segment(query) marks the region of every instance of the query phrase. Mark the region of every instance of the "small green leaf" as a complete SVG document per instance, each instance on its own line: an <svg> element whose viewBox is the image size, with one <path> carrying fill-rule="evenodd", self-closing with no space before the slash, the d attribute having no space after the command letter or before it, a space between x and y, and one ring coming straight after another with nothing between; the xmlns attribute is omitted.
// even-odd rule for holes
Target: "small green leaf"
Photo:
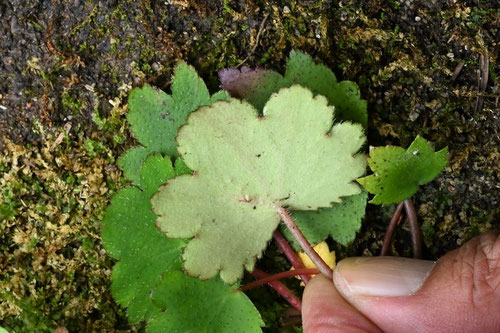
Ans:
<svg viewBox="0 0 500 333"><path fill-rule="evenodd" d="M386 205L401 202L415 194L419 186L427 183L434 179L446 166L448 154L447 147L435 153L430 143L418 135L414 141L407 150L400 147L392 146L374 148L370 150L370 156L368 163L374 174L358 179L359 183L375 196L370 202L376 204L382 204Z"/></svg>
<svg viewBox="0 0 500 333"><path fill-rule="evenodd" d="M147 333L180 332L219 332L223 333L244 332L252 333L261 331L262 321L258 312L246 295L241 292L235 292L233 288L226 285L218 279L203 281L187 276L177 271L164 274L160 283L153 289L152 294L153 303L163 311L159 313L148 323Z"/></svg>
<svg viewBox="0 0 500 333"><path fill-rule="evenodd" d="M120 305L128 307L127 312L130 322L135 323L144 318L149 319L160 310L152 304L148 294L152 287L160 281L161 274L168 271L181 269L180 252L186 241L180 239L168 239L154 227L156 217L151 210L150 197L166 179L174 177L176 174L168 157L163 158L158 154L148 156L141 170L138 183L143 189L128 187L118 192L113 198L103 220L102 236L105 249L113 256L121 260L113 267L111 292Z"/></svg>
<svg viewBox="0 0 500 333"><path fill-rule="evenodd" d="M129 96L129 111L127 118L130 124L132 131L137 139L143 146L134 148L119 159L119 165L124 172L125 176L134 182L136 182L143 161L149 153L160 153L177 157L175 137L180 126L184 124L188 114L200 107L208 105L217 100L226 100L230 98L226 91L219 91L211 97L204 83L193 68L181 61L176 68L172 81L172 96L148 85L133 89Z"/></svg>
<svg viewBox="0 0 500 333"><path fill-rule="evenodd" d="M316 211L296 211L292 212L292 216L300 229L306 238L313 246L322 242L329 236L341 244L346 246L352 242L360 228L362 219L365 214L368 193L363 191L359 194L342 198L342 203L334 203L331 208L322 208ZM300 248L293 237L287 229L283 226L282 231L285 236L292 244L297 251Z"/></svg>
<svg viewBox="0 0 500 333"><path fill-rule="evenodd" d="M227 69L219 71L219 77L222 83L223 88L230 92L232 96L245 99L254 105L258 110L262 110L263 106L270 96L281 88L299 84L309 89L314 93L326 96L330 105L336 106L336 120L350 121L362 124L365 129L367 125L367 102L361 99L358 86L354 82L348 81L338 82L333 72L327 67L321 64L316 64L310 56L302 52L292 51L288 60L284 77L275 71L259 69L253 70L245 68L240 71L233 69Z"/></svg>
<svg viewBox="0 0 500 333"><path fill-rule="evenodd" d="M192 238L184 252L185 268L189 274L204 279L212 278L219 272L225 283L234 283L243 275L243 267L253 271L256 257L260 257L279 221L277 209L283 207L298 210L313 210L323 207L331 207L333 202L340 202L340 197L357 194L361 190L352 181L365 172L365 156L357 153L365 140L362 127L346 122L332 126L333 111L323 96L315 96L307 89L297 85L282 89L265 104L262 118L250 104L236 100L215 103L210 107L201 108L189 116L188 124L180 129L177 139L179 152L187 166L194 171L193 175L185 175L169 180L152 199L153 209L159 216L156 225L170 237Z"/></svg>

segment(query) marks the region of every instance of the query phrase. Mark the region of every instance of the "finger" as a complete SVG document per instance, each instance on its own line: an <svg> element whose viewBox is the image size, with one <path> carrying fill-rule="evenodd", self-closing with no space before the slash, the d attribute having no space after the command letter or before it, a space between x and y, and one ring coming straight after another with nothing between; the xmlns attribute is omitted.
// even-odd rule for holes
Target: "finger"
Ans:
<svg viewBox="0 0 500 333"><path fill-rule="evenodd" d="M460 248L442 257L435 266L432 262L411 259L388 257L366 258L350 258L340 262L334 273L334 283L345 299L385 332L500 332L500 236L494 232L489 232L473 239Z"/></svg>
<svg viewBox="0 0 500 333"><path fill-rule="evenodd" d="M309 282L306 286L303 297L302 317L303 323L303 328L305 333L340 332L352 333L357 332L381 332L376 326L349 304L343 298L337 291L332 281L319 274Z"/></svg>

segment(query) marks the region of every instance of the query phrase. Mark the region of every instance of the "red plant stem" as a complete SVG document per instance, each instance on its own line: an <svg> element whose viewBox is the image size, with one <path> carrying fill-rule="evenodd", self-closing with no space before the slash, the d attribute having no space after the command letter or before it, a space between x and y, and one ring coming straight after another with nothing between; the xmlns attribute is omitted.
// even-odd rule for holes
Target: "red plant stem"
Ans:
<svg viewBox="0 0 500 333"><path fill-rule="evenodd" d="M303 250L320 271L324 275L331 280L333 275L333 271L332 270L312 247L295 223L293 219L283 207L279 207L277 211L280 217L290 231L292 235L297 241Z"/></svg>
<svg viewBox="0 0 500 333"><path fill-rule="evenodd" d="M305 268L302 262L288 242L278 230L276 230L273 235L274 239L289 261L295 269ZM301 280L306 284L309 282L310 278L308 275L300 275Z"/></svg>
<svg viewBox="0 0 500 333"><path fill-rule="evenodd" d="M267 275L258 280L247 284L239 288L240 291L248 290L258 286L278 280L285 278L303 274L312 275L316 275L320 273L319 269L305 268L300 268L302 269L291 270L279 273L273 275L269 275L261 271L259 271ZM257 277L254 270L251 274Z"/></svg>
<svg viewBox="0 0 500 333"><path fill-rule="evenodd" d="M392 216L388 227L385 236L384 241L381 252L381 256L387 256L389 252L389 250L392 240L394 231L396 227L400 222L402 217L401 214L404 205L403 201L397 205L397 206Z"/></svg>
<svg viewBox="0 0 500 333"><path fill-rule="evenodd" d="M299 311L302 311L302 305L300 299L291 292L284 284L279 281L274 280L266 283L283 297L289 304ZM255 269L250 273L258 279L264 279L271 276L260 269ZM249 284L242 286L245 287L249 285ZM238 289L243 291L243 288Z"/></svg>
<svg viewBox="0 0 500 333"><path fill-rule="evenodd" d="M405 210L408 218L408 221L412 238L412 243L413 257L418 259L422 257L422 241L421 230L418 222L417 217L414 206L410 198L404 201Z"/></svg>

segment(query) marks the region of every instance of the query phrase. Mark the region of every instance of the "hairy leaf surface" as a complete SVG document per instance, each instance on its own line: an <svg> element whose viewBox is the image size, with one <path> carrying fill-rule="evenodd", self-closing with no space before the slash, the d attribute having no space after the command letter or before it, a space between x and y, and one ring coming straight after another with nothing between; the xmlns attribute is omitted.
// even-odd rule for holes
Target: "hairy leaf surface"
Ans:
<svg viewBox="0 0 500 333"><path fill-rule="evenodd" d="M168 181L152 199L153 208L159 217L156 225L170 237L192 238L184 252L185 268L189 274L206 280L214 276L220 271L221 278L228 283L234 283L243 275L243 267L249 270L253 269L256 257L260 256L279 221L276 209L283 207L299 210L313 210L323 207L330 207L333 202L340 202L340 197L357 194L361 190L351 181L365 173L365 156L357 153L365 140L362 127L348 122L337 124L332 127L333 111L323 96L314 96L307 88L296 85L281 90L268 101L264 108L262 118L252 105L236 100L215 103L210 107L201 108L189 116L187 125L181 128L177 137L179 154L190 169L195 170L194 175L184 175Z"/></svg>
<svg viewBox="0 0 500 333"><path fill-rule="evenodd" d="M336 116L337 120L351 121L361 123L366 129L367 123L367 106L366 101L361 99L358 86L354 82L348 81L338 82L333 72L327 67L321 64L316 64L310 56L302 52L292 51L286 66L286 71L284 77L275 71L260 69L253 70L245 67L240 71L236 69L224 69L219 72L219 77L223 88L229 92L232 96L248 100L260 111L271 95L283 87L289 87L294 84L299 84L309 89L314 93L326 96L330 105L336 106Z"/></svg>
<svg viewBox="0 0 500 333"><path fill-rule="evenodd" d="M434 150L428 141L418 135L414 141L407 150L400 147L392 146L374 148L370 150L370 156L368 163L374 174L358 179L358 182L366 188L366 190L375 195L370 202L376 204L382 204L386 205L403 201L415 194L419 186L427 183L434 179L446 166L448 154L447 147L435 153Z"/></svg>
<svg viewBox="0 0 500 333"><path fill-rule="evenodd" d="M178 271L164 274L161 281L152 291L152 297L154 304L162 310L151 321L148 325L147 332L151 333L176 332L219 332L224 333L243 332L247 333L261 332L262 321L258 312L246 295L241 292L234 292L233 288L226 285L219 279L215 279L204 281L186 276Z"/></svg>
<svg viewBox="0 0 500 333"><path fill-rule="evenodd" d="M129 96L129 112L127 117L133 133L142 146L129 151L119 159L119 165L130 180L137 182L141 166L146 156L150 153L160 153L177 157L175 137L180 126L184 125L187 115L199 107L209 105L217 100L227 100L230 96L223 90L211 96L206 86L193 68L181 61L176 68L172 81L171 95L148 85L133 89Z"/></svg>
<svg viewBox="0 0 500 333"><path fill-rule="evenodd" d="M366 128L367 122L367 108L366 101L361 99L358 87L355 83L348 81L338 82L332 71L322 64L316 64L310 56L301 52L292 51L286 66L286 72L284 76L274 71L261 69L252 70L245 67L241 70L233 69L224 69L219 72L219 76L224 88L230 92L232 96L245 99L252 103L258 110L262 110L263 106L270 96L281 88L295 84L299 84L310 89L313 93L326 96L330 104L335 105L335 119L340 120L348 120L360 123ZM366 204L366 193L355 199L348 199L340 206L336 204L331 208L327 208L316 211L300 211L294 213L307 239L314 244L319 243L330 235L336 240L343 244L348 244L354 239L356 232L359 228ZM293 239L287 231L288 239L294 243ZM365 202L361 202L363 198Z"/></svg>
<svg viewBox="0 0 500 333"><path fill-rule="evenodd" d="M181 269L180 252L186 241L180 239L168 239L154 227L156 217L151 210L150 197L166 179L174 177L178 173L173 167L168 157L164 158L158 154L148 156L140 173L138 184L142 189L135 187L128 187L118 192L113 198L103 220L102 236L105 249L114 257L121 260L113 267L111 291L115 299L120 305L128 307L127 312L130 322L135 323L144 318L150 318L160 310L152 304L149 295L151 288L160 281L161 274L168 271Z"/></svg>

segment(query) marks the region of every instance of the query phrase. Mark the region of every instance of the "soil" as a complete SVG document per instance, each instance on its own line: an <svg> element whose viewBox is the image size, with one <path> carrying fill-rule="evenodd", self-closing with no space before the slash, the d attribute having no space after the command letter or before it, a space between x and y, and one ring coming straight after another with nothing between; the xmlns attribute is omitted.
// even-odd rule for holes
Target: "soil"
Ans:
<svg viewBox="0 0 500 333"><path fill-rule="evenodd" d="M437 149L448 146L450 157L448 167L436 180L420 188L414 199L424 234L426 259L435 259L483 231L500 228L500 123L499 92L500 5L497 0L478 0L270 1L203 1L51 0L5 0L0 3L0 135L3 149L0 166L1 187L0 232L0 292L0 325L18 332L48 332L63 326L78 332L143 330L142 326L129 326L122 310L113 301L109 290L112 261L105 255L99 236L101 215L111 197L123 185L115 158L136 143L129 133L125 119L128 91L147 82L168 91L173 66L181 59L194 66L213 91L218 89L217 70L242 64L282 70L288 53L293 49L305 51L331 68L340 80L357 81L369 110L368 142L374 146L390 144L407 147L418 134L432 141ZM380 250L384 233L393 207L369 206L364 225L353 245L346 248L335 246L339 258L349 255L377 255ZM271 332L281 329L280 315L288 307L271 296L257 303ZM407 229L398 228L393 254L411 255Z"/></svg>

